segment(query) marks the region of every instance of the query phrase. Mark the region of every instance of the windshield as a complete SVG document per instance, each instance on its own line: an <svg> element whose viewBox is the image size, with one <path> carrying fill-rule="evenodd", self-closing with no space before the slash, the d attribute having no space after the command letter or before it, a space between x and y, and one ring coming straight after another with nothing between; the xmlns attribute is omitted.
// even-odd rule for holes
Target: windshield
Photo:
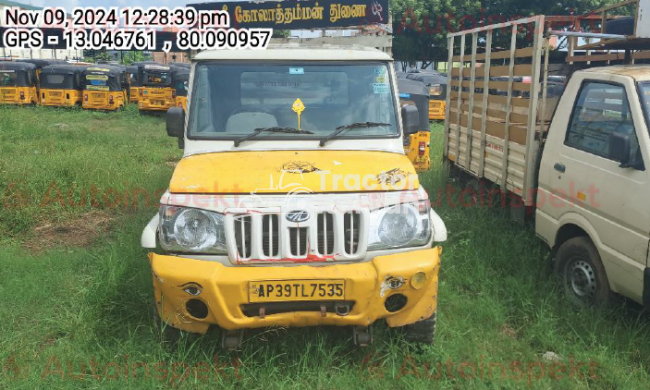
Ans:
<svg viewBox="0 0 650 390"><path fill-rule="evenodd" d="M171 76L170 72L146 72L145 70L144 75L143 84L148 86L167 85L167 86L171 84Z"/></svg>
<svg viewBox="0 0 650 390"><path fill-rule="evenodd" d="M388 66L384 63L348 63L316 62L312 61L303 63L296 62L286 63L201 63L197 65L193 85L190 120L188 134L189 138L223 139L233 139L252 133L255 129L276 127L297 129L305 132L271 132L260 134L257 139L270 138L319 139L336 131L338 127L363 122L374 122L380 125L351 128L341 133L337 138L362 138L393 137L398 135L394 99L388 73Z"/></svg>
<svg viewBox="0 0 650 390"><path fill-rule="evenodd" d="M2 70L4 71L0 71L0 86L9 86L13 87L17 86L17 74L15 71L11 70Z"/></svg>
<svg viewBox="0 0 650 390"><path fill-rule="evenodd" d="M650 82L640 83L640 89L642 102L644 107L644 111L646 116L647 125L650 129Z"/></svg>
<svg viewBox="0 0 650 390"><path fill-rule="evenodd" d="M75 89L74 80L74 75L70 74L46 74L41 76L41 88L50 89Z"/></svg>

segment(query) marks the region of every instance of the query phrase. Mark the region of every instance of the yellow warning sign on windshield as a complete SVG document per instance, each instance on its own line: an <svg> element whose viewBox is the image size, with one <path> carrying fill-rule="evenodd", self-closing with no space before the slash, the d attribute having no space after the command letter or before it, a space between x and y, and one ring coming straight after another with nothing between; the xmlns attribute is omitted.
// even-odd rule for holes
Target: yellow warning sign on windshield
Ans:
<svg viewBox="0 0 650 390"><path fill-rule="evenodd" d="M301 130L301 114L305 109L306 108L300 98L299 98L293 103L292 108L292 110L297 113L298 121L298 130Z"/></svg>

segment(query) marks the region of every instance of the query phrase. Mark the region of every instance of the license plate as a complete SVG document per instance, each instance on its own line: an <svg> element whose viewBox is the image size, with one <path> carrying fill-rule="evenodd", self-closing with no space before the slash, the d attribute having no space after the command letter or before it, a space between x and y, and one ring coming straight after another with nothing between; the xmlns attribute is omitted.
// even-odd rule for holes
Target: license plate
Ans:
<svg viewBox="0 0 650 390"><path fill-rule="evenodd" d="M56 96L57 97L62 95L62 93L60 92L50 92L51 97L52 96Z"/></svg>
<svg viewBox="0 0 650 390"><path fill-rule="evenodd" d="M14 93L14 91L13 90L5 89L4 90L0 90L0 93L4 95L13 95Z"/></svg>
<svg viewBox="0 0 650 390"><path fill-rule="evenodd" d="M249 302L272 302L295 301L332 300L341 300L345 299L345 280L282 280L278 281L258 281L249 283Z"/></svg>
<svg viewBox="0 0 650 390"><path fill-rule="evenodd" d="M103 94L101 93L93 93L92 96L94 98L102 98L103 96Z"/></svg>

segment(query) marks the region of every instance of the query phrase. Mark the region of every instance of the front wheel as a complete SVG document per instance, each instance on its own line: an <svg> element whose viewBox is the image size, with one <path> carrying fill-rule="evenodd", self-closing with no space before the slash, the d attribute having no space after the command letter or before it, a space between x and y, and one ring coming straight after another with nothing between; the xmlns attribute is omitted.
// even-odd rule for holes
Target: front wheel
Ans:
<svg viewBox="0 0 650 390"><path fill-rule="evenodd" d="M577 237L568 240L561 245L556 255L556 270L561 278L565 293L573 303L579 306L606 306L613 302L614 294L610 289L607 275L596 247L588 237Z"/></svg>
<svg viewBox="0 0 650 390"><path fill-rule="evenodd" d="M407 341L414 342L421 344L432 345L434 344L435 334L436 329L437 311L432 316L428 318L409 325L407 325L402 328Z"/></svg>

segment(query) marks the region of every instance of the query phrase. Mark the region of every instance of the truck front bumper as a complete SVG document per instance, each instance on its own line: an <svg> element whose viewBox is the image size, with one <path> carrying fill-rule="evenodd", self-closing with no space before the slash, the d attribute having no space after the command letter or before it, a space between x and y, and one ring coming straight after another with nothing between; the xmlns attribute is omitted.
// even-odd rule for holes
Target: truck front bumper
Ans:
<svg viewBox="0 0 650 390"><path fill-rule="evenodd" d="M396 327L414 323L432 316L437 308L438 275L442 247L376 257L370 262L347 264L328 264L289 266L228 267L214 262L149 253L156 304L159 316L170 325L184 331L204 334L212 324L228 330L277 326L291 327L325 325L343 325L368 326L378 319L385 318L389 326ZM251 303L249 296L249 282L255 281L328 280L345 280L345 302L349 304L349 312L341 314L331 309L336 302L326 301ZM197 307L203 308L197 318Z"/></svg>

